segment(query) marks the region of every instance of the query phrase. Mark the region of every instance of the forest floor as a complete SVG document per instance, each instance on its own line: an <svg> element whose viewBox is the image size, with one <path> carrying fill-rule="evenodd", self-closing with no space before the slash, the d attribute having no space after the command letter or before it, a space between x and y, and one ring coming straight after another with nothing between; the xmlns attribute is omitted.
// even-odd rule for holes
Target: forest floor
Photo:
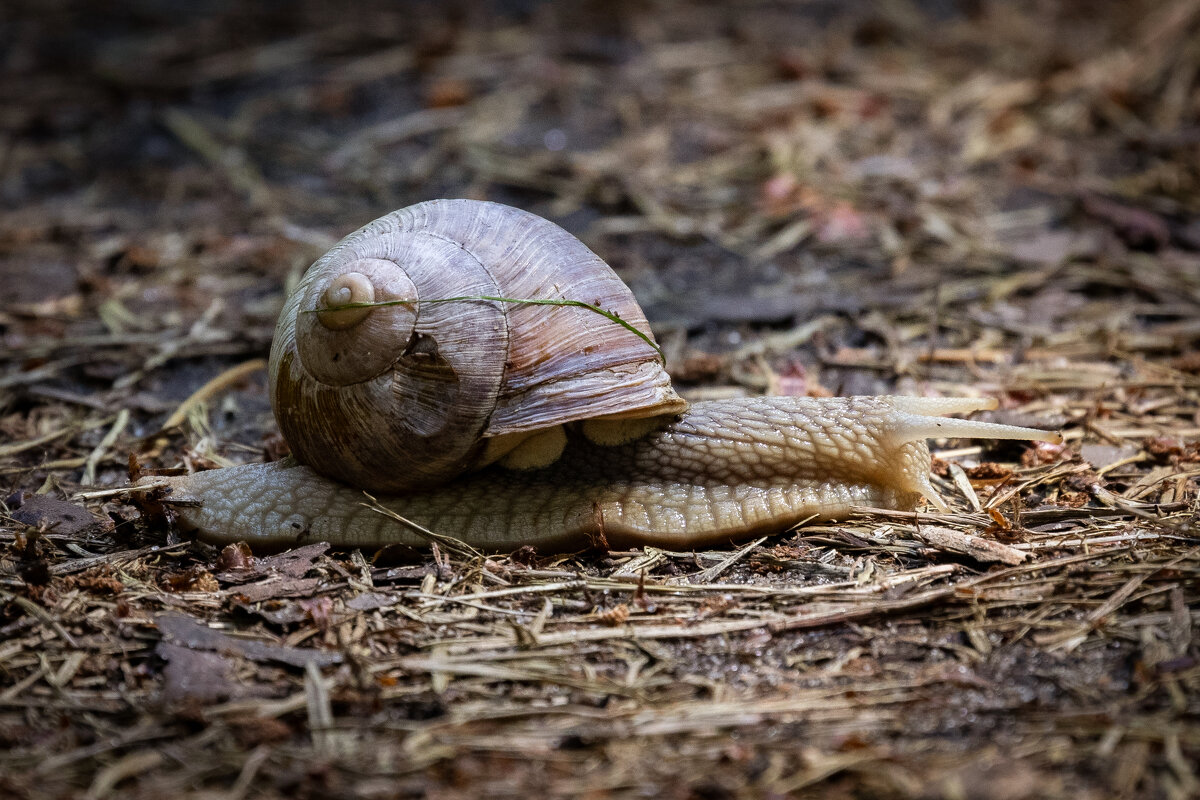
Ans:
<svg viewBox="0 0 1200 800"><path fill-rule="evenodd" d="M26 2L0 9L0 570L0 796L23 798L223 798L560 797L1189 798L1200 789L1200 2L786 2L249 4L140 2L117 14L86 2ZM952 511L872 512L711 550L461 556L435 548L407 561L318 545L256 558L187 540L141 512L128 491L130 469L205 468L283 456L262 367L287 287L340 236L393 209L440 196L504 201L556 220L612 264L644 305L680 390L690 398L766 393L984 395L1001 401L990 419L1062 429L1065 445L933 441L935 478Z"/></svg>

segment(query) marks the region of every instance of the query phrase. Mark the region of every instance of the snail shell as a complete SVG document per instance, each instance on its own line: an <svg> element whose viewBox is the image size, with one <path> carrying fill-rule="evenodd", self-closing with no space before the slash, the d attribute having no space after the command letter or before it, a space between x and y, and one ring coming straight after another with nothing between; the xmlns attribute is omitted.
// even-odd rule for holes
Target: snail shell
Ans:
<svg viewBox="0 0 1200 800"><path fill-rule="evenodd" d="M629 289L599 257L560 227L532 214L499 204L466 200L437 200L392 212L349 235L311 266L283 308L271 352L270 383L274 414L297 459L324 475L376 492L399 492L434 485L495 460L533 435L571 422L597 418L641 418L682 412L687 404L675 394L657 352L637 335L590 309L473 299L429 303L454 297L581 300L616 314L649 338L650 328ZM356 303L391 303L355 308Z"/></svg>

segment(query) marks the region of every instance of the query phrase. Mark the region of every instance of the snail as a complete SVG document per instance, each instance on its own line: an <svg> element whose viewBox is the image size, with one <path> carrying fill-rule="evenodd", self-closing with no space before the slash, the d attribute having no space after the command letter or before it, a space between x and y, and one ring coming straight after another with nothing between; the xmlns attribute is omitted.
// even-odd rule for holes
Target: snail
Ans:
<svg viewBox="0 0 1200 800"><path fill-rule="evenodd" d="M279 548L315 540L362 548L425 543L418 526L493 552L533 545L542 551L581 549L591 541L619 545L653 544L684 549L784 530L808 518L842 518L856 505L914 510L923 500L945 509L930 480L927 437L970 437L1060 441L1055 432L940 416L994 407L994 401L965 398L875 397L825 398L765 397L687 403L674 392L642 310L613 270L567 231L531 213L489 202L439 199L395 211L352 233L314 263L285 304L273 341L269 374L272 408L295 458L151 480L166 486L182 525L207 541ZM372 508L363 491L370 492L391 516Z"/></svg>

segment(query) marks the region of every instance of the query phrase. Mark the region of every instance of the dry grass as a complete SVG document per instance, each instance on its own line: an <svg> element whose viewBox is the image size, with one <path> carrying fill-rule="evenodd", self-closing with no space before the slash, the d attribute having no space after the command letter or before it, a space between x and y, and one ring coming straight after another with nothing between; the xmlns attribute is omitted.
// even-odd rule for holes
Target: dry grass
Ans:
<svg viewBox="0 0 1200 800"><path fill-rule="evenodd" d="M14 493L0 522L0 795L26 797L748 796L983 798L1200 797L1200 579L1200 149L1200 1L1154 3L810 4L769 3L543 7L506 14L378 6L349 17L317 4L189 17L148 6L118 21L76 4L11 10L0 95L0 270L11 290L0 314L0 485ZM434 546L414 562L314 546L266 558L176 540L124 486L131 452L143 466L203 468L282 454L259 370L287 284L338 236L387 210L434 196L476 196L514 203L559 220L616 266L642 299L685 394L984 393L1003 400L997 420L1063 427L1066 446L936 446L935 474L952 514L863 511L844 523L812 525L720 551L484 556Z"/></svg>

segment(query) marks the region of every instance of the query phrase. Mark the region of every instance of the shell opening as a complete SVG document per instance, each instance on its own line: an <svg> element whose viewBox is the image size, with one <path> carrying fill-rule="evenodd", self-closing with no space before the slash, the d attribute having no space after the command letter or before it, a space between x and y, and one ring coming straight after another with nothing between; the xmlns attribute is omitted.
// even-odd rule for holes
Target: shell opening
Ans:
<svg viewBox="0 0 1200 800"><path fill-rule="evenodd" d="M329 284L321 296L317 309L317 315L322 325L331 330L345 330L361 323L373 310L369 307L343 307L375 302L375 291L371 279L362 273L349 272L338 275Z"/></svg>

